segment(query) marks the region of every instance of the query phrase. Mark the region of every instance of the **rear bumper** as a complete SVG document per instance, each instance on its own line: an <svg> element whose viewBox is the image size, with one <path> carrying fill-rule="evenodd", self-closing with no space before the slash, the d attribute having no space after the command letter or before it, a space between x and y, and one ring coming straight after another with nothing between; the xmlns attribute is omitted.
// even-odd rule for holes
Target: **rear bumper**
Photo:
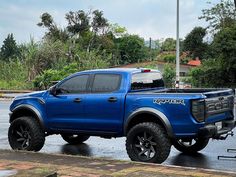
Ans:
<svg viewBox="0 0 236 177"><path fill-rule="evenodd" d="M199 129L198 133L198 137L203 137L207 138L220 139L220 136L226 134L234 129L236 125L236 121L234 120L226 120L228 121L223 121L222 124L222 128L220 129L218 129L216 125L212 124L206 125L206 126Z"/></svg>

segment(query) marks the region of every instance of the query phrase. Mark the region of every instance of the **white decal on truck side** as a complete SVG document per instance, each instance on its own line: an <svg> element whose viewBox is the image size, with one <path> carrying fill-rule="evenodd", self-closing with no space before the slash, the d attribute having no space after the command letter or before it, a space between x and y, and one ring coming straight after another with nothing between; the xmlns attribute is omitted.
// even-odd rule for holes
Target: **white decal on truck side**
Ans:
<svg viewBox="0 0 236 177"><path fill-rule="evenodd" d="M183 99L153 99L153 103L156 104L160 105L163 104L177 104L184 105L185 107L185 103Z"/></svg>

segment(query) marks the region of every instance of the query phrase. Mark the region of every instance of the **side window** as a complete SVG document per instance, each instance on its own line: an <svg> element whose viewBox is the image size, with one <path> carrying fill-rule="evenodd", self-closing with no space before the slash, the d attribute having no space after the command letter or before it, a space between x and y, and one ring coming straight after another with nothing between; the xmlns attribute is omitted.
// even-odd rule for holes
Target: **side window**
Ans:
<svg viewBox="0 0 236 177"><path fill-rule="evenodd" d="M64 82L60 85L59 85L58 89L59 87L61 94L66 93L72 94L73 93L84 93L86 92L86 88L89 76L90 75L79 75L81 76L76 76L69 79Z"/></svg>
<svg viewBox="0 0 236 177"><path fill-rule="evenodd" d="M100 92L98 93L105 92L110 92L117 91L120 87L121 80L121 76L117 74L96 74L94 77L94 79L92 87L92 92Z"/></svg>

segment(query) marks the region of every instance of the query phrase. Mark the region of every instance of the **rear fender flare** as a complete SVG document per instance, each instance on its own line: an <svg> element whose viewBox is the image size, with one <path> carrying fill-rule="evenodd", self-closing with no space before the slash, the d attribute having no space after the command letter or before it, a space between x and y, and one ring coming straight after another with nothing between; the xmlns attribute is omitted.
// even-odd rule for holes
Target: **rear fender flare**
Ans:
<svg viewBox="0 0 236 177"><path fill-rule="evenodd" d="M151 114L155 116L155 118L162 122L163 125L166 130L169 137L174 138L174 135L172 127L169 120L168 119L165 115L165 114L158 110L153 108L145 107L144 108L140 108L131 113L126 120L125 124L124 125L124 134L127 135L128 127L130 122L138 115L146 113L147 114Z"/></svg>

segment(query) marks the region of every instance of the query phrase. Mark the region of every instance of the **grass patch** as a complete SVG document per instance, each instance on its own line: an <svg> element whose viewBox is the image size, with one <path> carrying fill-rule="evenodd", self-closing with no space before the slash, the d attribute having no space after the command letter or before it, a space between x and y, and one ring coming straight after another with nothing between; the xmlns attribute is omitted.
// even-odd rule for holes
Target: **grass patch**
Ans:
<svg viewBox="0 0 236 177"><path fill-rule="evenodd" d="M0 90L26 90L24 89L29 90L33 88L33 84L30 82L24 82L16 80L10 80L8 81L4 80L0 80Z"/></svg>

